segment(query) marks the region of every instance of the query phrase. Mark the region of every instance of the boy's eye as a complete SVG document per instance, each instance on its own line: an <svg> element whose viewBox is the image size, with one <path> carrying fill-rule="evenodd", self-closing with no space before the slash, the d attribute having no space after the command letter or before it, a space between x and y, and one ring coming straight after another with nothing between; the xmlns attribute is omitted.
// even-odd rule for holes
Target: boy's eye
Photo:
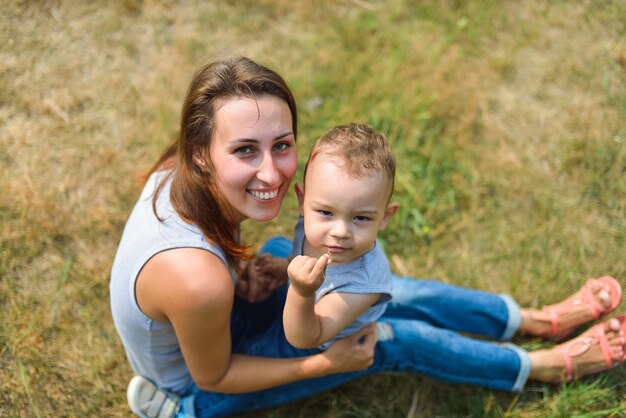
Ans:
<svg viewBox="0 0 626 418"><path fill-rule="evenodd" d="M354 220L363 222L365 221L369 221L372 219L366 216L355 216Z"/></svg>
<svg viewBox="0 0 626 418"><path fill-rule="evenodd" d="M319 210L317 211L320 215L325 216L332 216L332 213L329 211L323 210Z"/></svg>

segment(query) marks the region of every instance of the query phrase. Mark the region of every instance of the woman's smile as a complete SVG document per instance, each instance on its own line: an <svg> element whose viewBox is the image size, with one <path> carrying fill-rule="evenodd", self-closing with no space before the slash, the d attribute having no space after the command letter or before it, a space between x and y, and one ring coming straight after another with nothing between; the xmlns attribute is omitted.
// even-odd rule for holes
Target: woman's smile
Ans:
<svg viewBox="0 0 626 418"><path fill-rule="evenodd" d="M278 196L279 188L274 189L262 191L256 190L248 190L248 193L260 200L263 201L267 201L275 199Z"/></svg>
<svg viewBox="0 0 626 418"><path fill-rule="evenodd" d="M290 182L297 169L297 159L295 139L292 129L292 118L288 105L282 100L273 96L263 96L256 99L246 98L236 98L226 101L216 113L216 127L210 147L210 158L215 168L217 186L227 205L226 209L233 222L240 222L246 219L261 221L270 221L278 215L282 201L289 188Z"/></svg>

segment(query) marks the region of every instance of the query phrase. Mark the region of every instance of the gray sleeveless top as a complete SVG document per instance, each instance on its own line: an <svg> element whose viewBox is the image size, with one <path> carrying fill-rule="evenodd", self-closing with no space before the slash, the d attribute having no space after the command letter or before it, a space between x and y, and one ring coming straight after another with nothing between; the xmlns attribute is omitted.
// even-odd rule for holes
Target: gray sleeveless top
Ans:
<svg viewBox="0 0 626 418"><path fill-rule="evenodd" d="M160 252L177 248L198 248L207 250L216 255L227 265L225 256L220 248L208 242L197 227L183 221L172 207L170 200L170 182L169 180L159 195L156 208L162 222L154 215L152 204L153 194L163 172L157 172L150 177L126 224L112 267L110 286L111 309L115 326L122 342L133 371L153 381L160 387L181 394L188 390L193 382L184 360L173 328L170 323L163 323L155 321L146 316L138 307L135 295L135 285L138 274L149 259ZM234 273L230 270L233 280L236 280Z"/></svg>

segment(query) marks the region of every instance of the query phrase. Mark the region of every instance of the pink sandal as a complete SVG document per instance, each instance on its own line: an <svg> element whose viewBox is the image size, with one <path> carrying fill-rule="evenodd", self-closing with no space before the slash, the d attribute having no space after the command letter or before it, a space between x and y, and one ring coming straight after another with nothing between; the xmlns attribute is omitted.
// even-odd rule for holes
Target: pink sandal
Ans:
<svg viewBox="0 0 626 418"><path fill-rule="evenodd" d="M610 276L605 276L597 279L588 279L580 290L582 298L572 300L568 300L559 304L550 305L544 308L550 315L552 327L552 331L550 339L556 342L562 341L572 334L579 325L574 326L566 329L560 329L559 324L559 316L570 311L575 307L581 305L585 305L592 314L593 320L597 320L612 311L619 305L621 298L621 287L618 281ZM603 306L595 297L591 289L592 284L597 281L603 283L608 289L610 297L610 306Z"/></svg>
<svg viewBox="0 0 626 418"><path fill-rule="evenodd" d="M562 355L565 361L566 367L566 381L570 382L577 378L583 377L588 374L593 374L593 371L583 375L575 376L572 362L572 358L579 356L588 351L592 345L600 344L605 363L608 370L620 364L626 360L626 353L621 357L612 357L611 348L605 333L604 324L596 324L592 329L591 335L586 336L582 336L562 345L555 347ZM621 324L620 329L626 334L626 315L622 315L614 318L619 320Z"/></svg>

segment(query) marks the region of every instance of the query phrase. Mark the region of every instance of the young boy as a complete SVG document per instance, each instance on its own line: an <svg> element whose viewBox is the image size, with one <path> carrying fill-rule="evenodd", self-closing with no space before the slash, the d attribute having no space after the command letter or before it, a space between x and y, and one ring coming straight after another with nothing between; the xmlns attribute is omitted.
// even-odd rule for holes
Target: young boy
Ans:
<svg viewBox="0 0 626 418"><path fill-rule="evenodd" d="M314 144L305 169L303 187L296 185L301 217L296 225L293 254L287 270L291 283L288 291L283 317L285 333L288 341L297 348L328 347L334 339L351 335L377 319L384 313L391 291L391 273L387 259L376 239L378 234L398 210L399 204L390 202L394 185L395 159L384 135L361 123L334 127Z"/></svg>

